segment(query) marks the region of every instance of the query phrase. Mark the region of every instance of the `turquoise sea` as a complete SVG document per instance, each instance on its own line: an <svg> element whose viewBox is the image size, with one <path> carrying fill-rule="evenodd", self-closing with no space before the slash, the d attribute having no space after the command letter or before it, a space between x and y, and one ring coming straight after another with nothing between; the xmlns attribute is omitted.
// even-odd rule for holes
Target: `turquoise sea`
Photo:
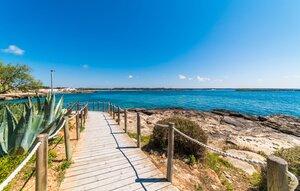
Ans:
<svg viewBox="0 0 300 191"><path fill-rule="evenodd" d="M89 101L109 101L124 108L145 108L149 109L158 108L174 108L193 109L203 111L208 111L214 109L225 109L240 112L245 114L260 115L264 116L278 114L282 114L300 117L300 91L296 90L259 90L243 91L231 89L218 89L214 90L167 90L159 91L155 90L133 91L99 91L94 93L72 94L64 94L65 105L66 104L76 101L80 101L84 102Z"/></svg>

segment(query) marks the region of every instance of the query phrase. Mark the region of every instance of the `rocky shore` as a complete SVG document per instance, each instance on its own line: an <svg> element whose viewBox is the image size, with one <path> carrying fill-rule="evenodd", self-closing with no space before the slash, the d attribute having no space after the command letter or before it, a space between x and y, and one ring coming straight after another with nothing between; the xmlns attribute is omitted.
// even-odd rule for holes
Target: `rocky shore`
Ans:
<svg viewBox="0 0 300 191"><path fill-rule="evenodd" d="M207 134L209 139L208 144L228 152L245 157L258 160L265 160L266 155L271 155L279 149L300 146L300 119L294 117L279 115L265 117L257 116L252 116L224 110L215 110L208 112L197 111L193 110L171 109L158 109L152 110L134 109L129 111L128 116L128 128L130 132L136 132L136 111L140 111L142 120L141 122L143 135L151 135L155 123L164 118L175 116L184 117L196 122ZM242 169L247 173L252 174L257 171L252 165L233 159L228 160L235 166Z"/></svg>
<svg viewBox="0 0 300 191"><path fill-rule="evenodd" d="M24 99L30 97L34 97L43 96L47 95L45 93L41 93L29 92L24 93L20 92L21 93L14 93L0 94L0 100L4 100L8 101L9 100L20 99Z"/></svg>
<svg viewBox="0 0 300 191"><path fill-rule="evenodd" d="M4 94L0 94L0 101L3 100L7 100L5 101L19 99L24 99L30 97L41 97L46 96L48 92L50 92L49 88L44 90L40 90L37 92L16 92ZM96 91L88 90L78 90L74 89L70 90L63 89L61 90L56 90L55 93L57 94L61 94L80 93L92 93Z"/></svg>

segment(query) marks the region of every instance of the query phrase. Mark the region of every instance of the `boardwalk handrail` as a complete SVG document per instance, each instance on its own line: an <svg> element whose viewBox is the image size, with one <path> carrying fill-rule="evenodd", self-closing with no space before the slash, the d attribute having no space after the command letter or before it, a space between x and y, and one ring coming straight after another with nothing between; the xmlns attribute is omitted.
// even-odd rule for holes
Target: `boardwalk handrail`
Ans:
<svg viewBox="0 0 300 191"><path fill-rule="evenodd" d="M3 190L15 177L23 168L28 162L36 152L39 147L41 144L41 142L40 142L36 143L36 144L32 150L28 155L20 164L0 185L0 190Z"/></svg>
<svg viewBox="0 0 300 191"><path fill-rule="evenodd" d="M42 161L43 160L48 157L48 150L44 153L44 149L42 149L43 151L39 153L43 153L43 155L47 155L47 156L41 156L38 154L38 150L43 143L42 141L38 141L26 157L4 181L0 183L0 191L4 189L16 176L24 167L36 152L37 158L36 162L39 163L39 167L40 166L44 164L40 164L41 161L42 160L38 160L40 158L38 157L43 158ZM69 127L66 125L66 121L64 117L62 120L63 120L60 127L48 137L48 135L46 134L39 134L41 135L45 135L41 137L46 138L47 145L48 144L48 140L52 139L57 136L57 135L63 127ZM88 104L85 104L80 110L76 111L75 115L72 115L74 116L68 118L68 120L78 116L79 115L84 116L82 117L86 118L88 110ZM43 174L44 173L48 174L47 173L47 169L46 168L42 166L45 170L40 170L44 172L36 172L37 179L42 179L38 177L38 175L39 177L42 173L44 177L48 177ZM40 180L42 181L42 185L43 187L47 186L47 180ZM36 187L35 189L39 191L40 189L38 182L38 180L36 180ZM68 110L74 108L75 103L71 105L73 106L67 108ZM66 153L70 153L67 150L72 148L67 148L67 144L66 146ZM76 125L77 129L79 128L77 123L76 121ZM64 136L66 139L66 132L64 132ZM81 117L81 125L83 120ZM39 138L40 137L36 138L39 139ZM45 162L48 163L48 161Z"/></svg>
<svg viewBox="0 0 300 191"><path fill-rule="evenodd" d="M175 125L170 123L169 125L162 124L156 123L151 123L154 125L159 126L163 128L169 128L168 151L168 158L167 179L172 183L173 161L172 163L173 158L174 140L174 131L180 135L193 142L225 157L229 157L249 163L262 166L267 168L267 181L268 191L282 190L286 190L293 191L298 187L299 182L296 176L287 169L287 162L281 158L273 156L269 156L267 162L250 159L231 154L223 151L217 148L210 146L199 141L193 138L178 130ZM137 112L137 144L139 148L141 136L140 133L140 118L145 119L140 116L139 112ZM121 108L109 103L108 107L112 106L112 114L114 119L115 109L116 107L120 109L118 109L118 121L120 121L120 115ZM124 119L125 131L126 133L127 119L127 115L124 115ZM122 109L125 113L126 109Z"/></svg>

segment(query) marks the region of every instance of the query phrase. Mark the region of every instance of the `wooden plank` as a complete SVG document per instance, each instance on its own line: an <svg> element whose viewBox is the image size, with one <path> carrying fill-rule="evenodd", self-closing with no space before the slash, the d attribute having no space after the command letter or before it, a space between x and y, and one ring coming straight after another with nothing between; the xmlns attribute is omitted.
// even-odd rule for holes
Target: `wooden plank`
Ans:
<svg viewBox="0 0 300 191"><path fill-rule="evenodd" d="M160 172L146 155L138 148L136 146L135 142L124 133L122 129L107 113L101 112L89 112L85 130L82 134L81 138L78 143L76 150L73 155L73 163L70 168L66 170L65 178L61 185L61 190L117 190L128 190L126 191L143 189L156 190L168 188L166 190L178 190L163 178L166 176Z"/></svg>

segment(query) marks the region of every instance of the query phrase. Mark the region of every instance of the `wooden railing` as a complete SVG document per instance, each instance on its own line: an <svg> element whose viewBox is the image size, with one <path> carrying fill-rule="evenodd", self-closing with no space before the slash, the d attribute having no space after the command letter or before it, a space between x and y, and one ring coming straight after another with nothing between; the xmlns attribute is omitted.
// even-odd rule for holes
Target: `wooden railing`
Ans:
<svg viewBox="0 0 300 191"><path fill-rule="evenodd" d="M262 168L266 168L267 174L267 187L268 191L294 191L297 187L299 182L295 175L288 171L288 163L283 159L273 155L267 157L267 161L265 162L257 161L244 158L230 154L213 147L200 142L192 138L181 132L176 128L174 123L169 123L168 125L160 124L153 124L164 128L168 128L168 137L167 160L167 172L166 179L172 183L173 177L173 167L174 145L174 134L175 132L179 134L187 139L204 147L207 149L226 157L230 157L246 162L251 163L262 166ZM124 113L124 129L127 134L127 110L115 105L109 102L106 102L107 106L107 112L113 117L120 126L121 115L119 114ZM141 117L139 112L136 112L136 133L137 147L140 148L141 146Z"/></svg>
<svg viewBox="0 0 300 191"><path fill-rule="evenodd" d="M88 111L88 105L81 105L78 103L76 103L77 107L75 114L70 117L68 116L72 114L72 112L75 104L67 108L67 112L63 120L62 124L57 130L57 131L50 135L46 134L40 134L37 138L37 142L33 148L27 156L21 163L0 185L0 190L3 190L14 178L22 169L26 164L30 160L35 153L36 155L36 174L35 191L47 191L48 157L48 140L55 138L61 129L64 128L64 133L63 135L64 139L66 160L71 161L72 155L72 149L70 140L69 129L69 120L75 118L76 118L76 138L79 139L80 137L80 128L82 128L85 123L87 117Z"/></svg>

